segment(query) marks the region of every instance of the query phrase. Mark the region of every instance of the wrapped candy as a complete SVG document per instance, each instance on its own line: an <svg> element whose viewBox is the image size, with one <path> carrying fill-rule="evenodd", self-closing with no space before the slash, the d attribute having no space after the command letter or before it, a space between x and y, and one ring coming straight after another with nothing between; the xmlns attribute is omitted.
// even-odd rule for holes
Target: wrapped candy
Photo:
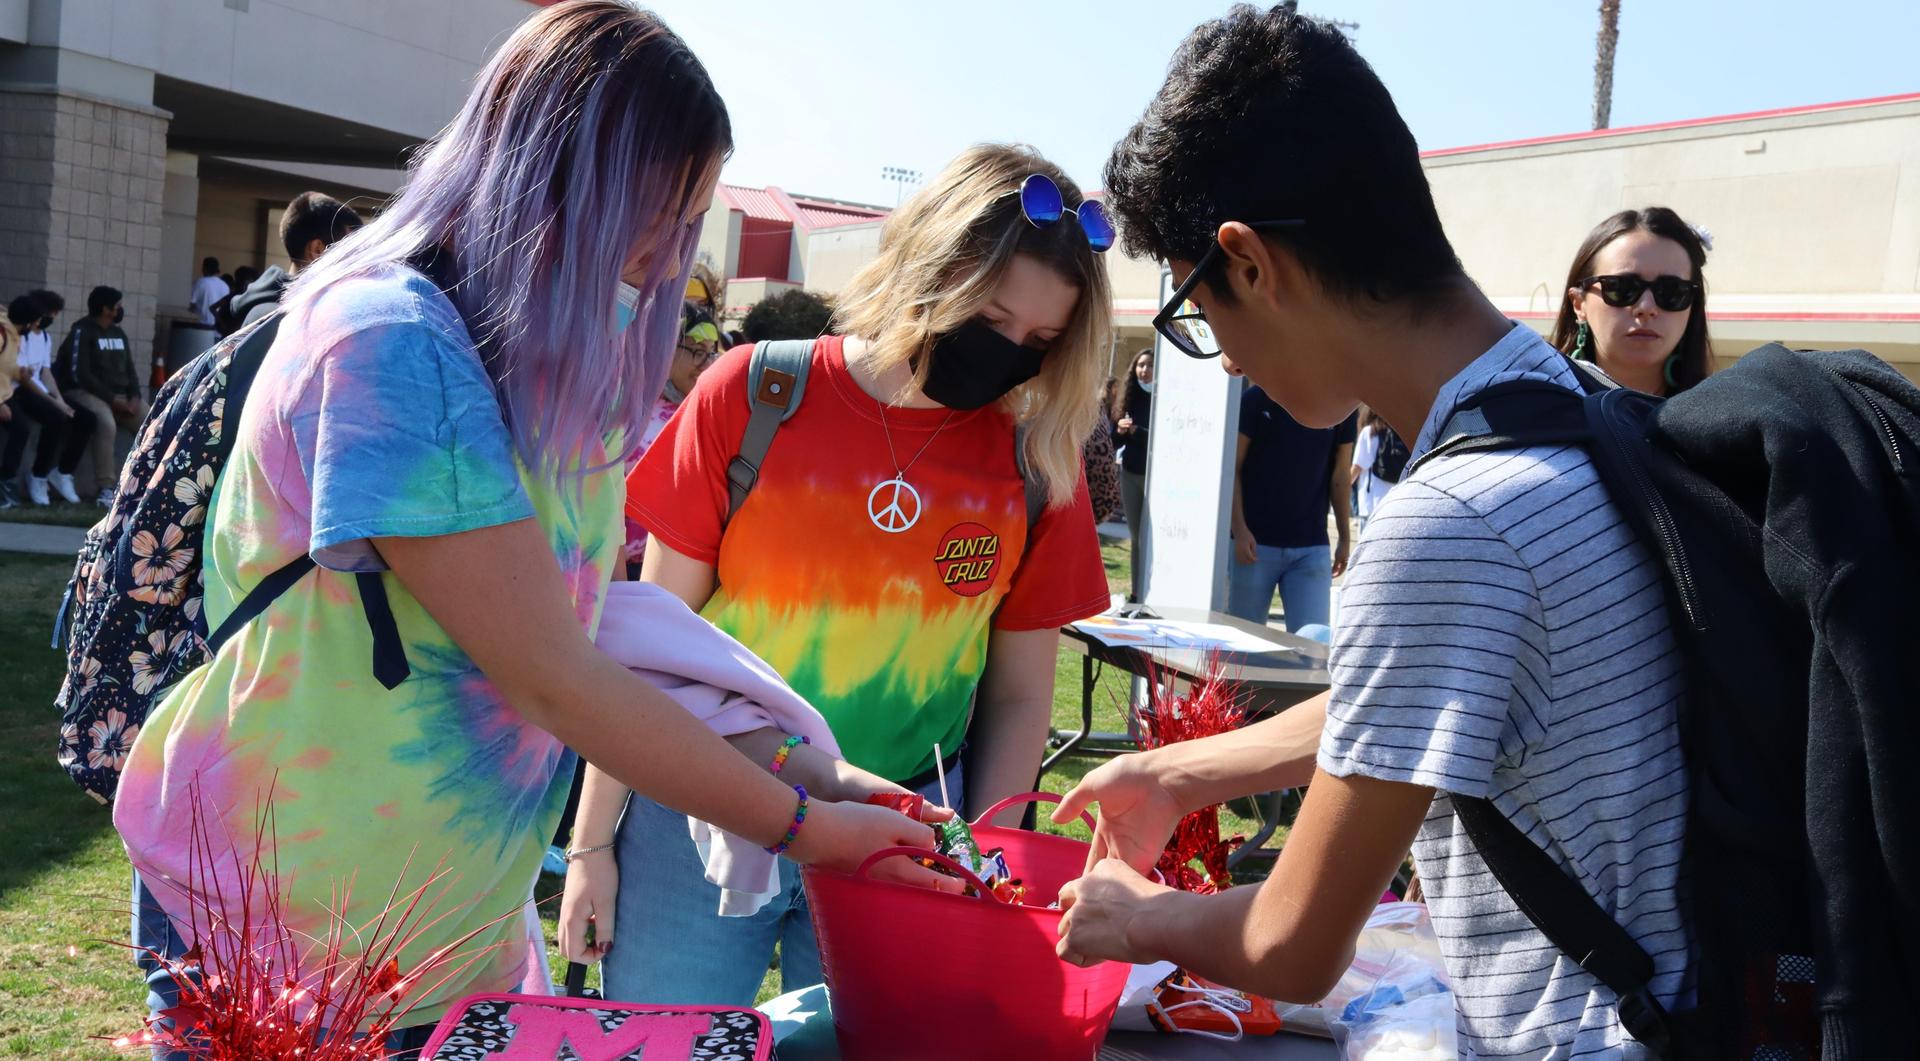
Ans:
<svg viewBox="0 0 1920 1061"><path fill-rule="evenodd" d="M937 852L953 860L977 875L981 873L983 855L968 823L957 815L952 818L935 826Z"/></svg>
<svg viewBox="0 0 1920 1061"><path fill-rule="evenodd" d="M1271 1000L1216 984L1177 968L1156 987L1155 1006L1149 1008L1149 1017L1160 1030L1193 1032L1220 1038L1236 1039L1243 1035L1263 1036L1276 1034L1283 1025Z"/></svg>
<svg viewBox="0 0 1920 1061"><path fill-rule="evenodd" d="M891 808L916 821L921 820L926 802L925 797L915 793L875 793L868 796L864 803Z"/></svg>

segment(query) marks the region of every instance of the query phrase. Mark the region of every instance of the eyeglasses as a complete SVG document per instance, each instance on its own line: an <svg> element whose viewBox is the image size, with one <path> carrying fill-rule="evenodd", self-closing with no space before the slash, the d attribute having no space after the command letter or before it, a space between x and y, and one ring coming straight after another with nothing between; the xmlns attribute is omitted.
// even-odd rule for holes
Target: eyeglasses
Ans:
<svg viewBox="0 0 1920 1061"><path fill-rule="evenodd" d="M710 363L718 358L720 352L717 347L696 347L682 343L677 345L676 350L687 355L695 366L702 366Z"/></svg>
<svg viewBox="0 0 1920 1061"><path fill-rule="evenodd" d="M1656 306L1665 311L1676 312L1688 309L1699 295L1700 286L1699 282L1672 275L1663 275L1650 281L1636 274L1618 274L1587 277L1577 284L1583 290L1598 285L1602 299L1607 305L1617 308L1625 308L1637 304L1644 292L1651 288Z"/></svg>
<svg viewBox="0 0 1920 1061"><path fill-rule="evenodd" d="M1066 215L1073 215L1087 238L1090 248L1096 253L1104 253L1115 244L1115 230L1102 205L1097 201L1083 200L1077 209L1066 209L1060 187L1046 174L1035 173L1025 178L1020 189L1020 202L1025 219L1037 228L1047 228L1057 223Z"/></svg>
<svg viewBox="0 0 1920 1061"><path fill-rule="evenodd" d="M1153 319L1155 330L1178 350L1192 358L1209 359L1220 355L1221 350L1200 308L1189 299L1191 294L1222 254L1222 248L1216 239ZM1257 231L1302 227L1307 222L1297 218L1245 223L1248 227Z"/></svg>

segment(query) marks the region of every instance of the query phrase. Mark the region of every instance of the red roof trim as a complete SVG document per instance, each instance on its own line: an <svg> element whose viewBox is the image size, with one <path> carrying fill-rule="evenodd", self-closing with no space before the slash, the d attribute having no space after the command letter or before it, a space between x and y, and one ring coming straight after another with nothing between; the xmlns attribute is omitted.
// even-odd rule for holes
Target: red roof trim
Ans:
<svg viewBox="0 0 1920 1061"><path fill-rule="evenodd" d="M783 211L781 204L764 189L722 184L720 189L722 197L731 209L739 211L748 217L760 220L783 222L791 222L790 216Z"/></svg>
<svg viewBox="0 0 1920 1061"><path fill-rule="evenodd" d="M1920 92L1766 110L1599 130L1591 130L1531 138L1431 150L1420 153L1422 158L1434 158L1469 153L1527 146L1538 146L1656 131L1695 127L1858 108L1895 103L1920 101Z"/></svg>

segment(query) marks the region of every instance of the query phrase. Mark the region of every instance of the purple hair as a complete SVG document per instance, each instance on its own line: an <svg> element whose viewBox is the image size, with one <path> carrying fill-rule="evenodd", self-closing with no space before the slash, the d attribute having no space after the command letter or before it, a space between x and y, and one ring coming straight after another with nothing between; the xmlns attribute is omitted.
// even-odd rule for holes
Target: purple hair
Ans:
<svg viewBox="0 0 1920 1061"><path fill-rule="evenodd" d="M544 475L589 470L577 457L593 453L606 431L623 428L628 456L664 384L678 332L685 279L697 243L698 225L679 221L706 206L689 202L732 149L729 117L702 64L656 15L617 0L569 0L530 17L495 54L454 120L416 156L406 189L376 218L298 274L286 300L289 313L303 311L331 284L438 251L451 261L450 291L494 384L522 461ZM635 244L651 234L656 244L647 259L638 315L625 332L613 331L618 285Z"/></svg>

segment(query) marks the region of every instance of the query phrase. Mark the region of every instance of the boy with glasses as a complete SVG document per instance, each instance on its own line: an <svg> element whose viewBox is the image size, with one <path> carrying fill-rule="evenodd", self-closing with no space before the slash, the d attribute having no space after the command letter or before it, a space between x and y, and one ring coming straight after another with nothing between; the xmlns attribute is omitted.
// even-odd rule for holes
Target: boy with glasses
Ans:
<svg viewBox="0 0 1920 1061"><path fill-rule="evenodd" d="M1457 997L1463 1057L1648 1056L1623 1027L1615 995L1547 941L1504 893L1455 817L1454 798L1487 798L1597 900L1654 959L1651 996L1665 1008L1689 999L1689 936L1677 903L1687 792L1675 724L1683 676L1666 615L1661 572L1611 501L1584 451L1565 447L1449 455L1412 467L1368 523L1344 582L1329 695L1241 732L1117 760L1092 773L1058 810L1063 821L1092 801L1104 807L1091 873L1067 889L1062 955L1074 961L1171 959L1208 978L1284 1000L1317 1001L1341 976L1369 911L1411 844ZM1166 85L1108 162L1107 196L1134 253L1169 262L1180 289L1155 324L1176 347L1246 373L1304 426L1330 428L1366 403L1423 455L1459 406L1500 382L1535 379L1578 390L1570 364L1535 333L1504 318L1466 277L1441 227L1413 139L1383 85L1336 29L1286 10L1240 7L1196 30L1175 54ZM1266 883L1210 897L1170 892L1142 877L1181 812L1225 798L1309 781L1313 783L1284 852Z"/></svg>

